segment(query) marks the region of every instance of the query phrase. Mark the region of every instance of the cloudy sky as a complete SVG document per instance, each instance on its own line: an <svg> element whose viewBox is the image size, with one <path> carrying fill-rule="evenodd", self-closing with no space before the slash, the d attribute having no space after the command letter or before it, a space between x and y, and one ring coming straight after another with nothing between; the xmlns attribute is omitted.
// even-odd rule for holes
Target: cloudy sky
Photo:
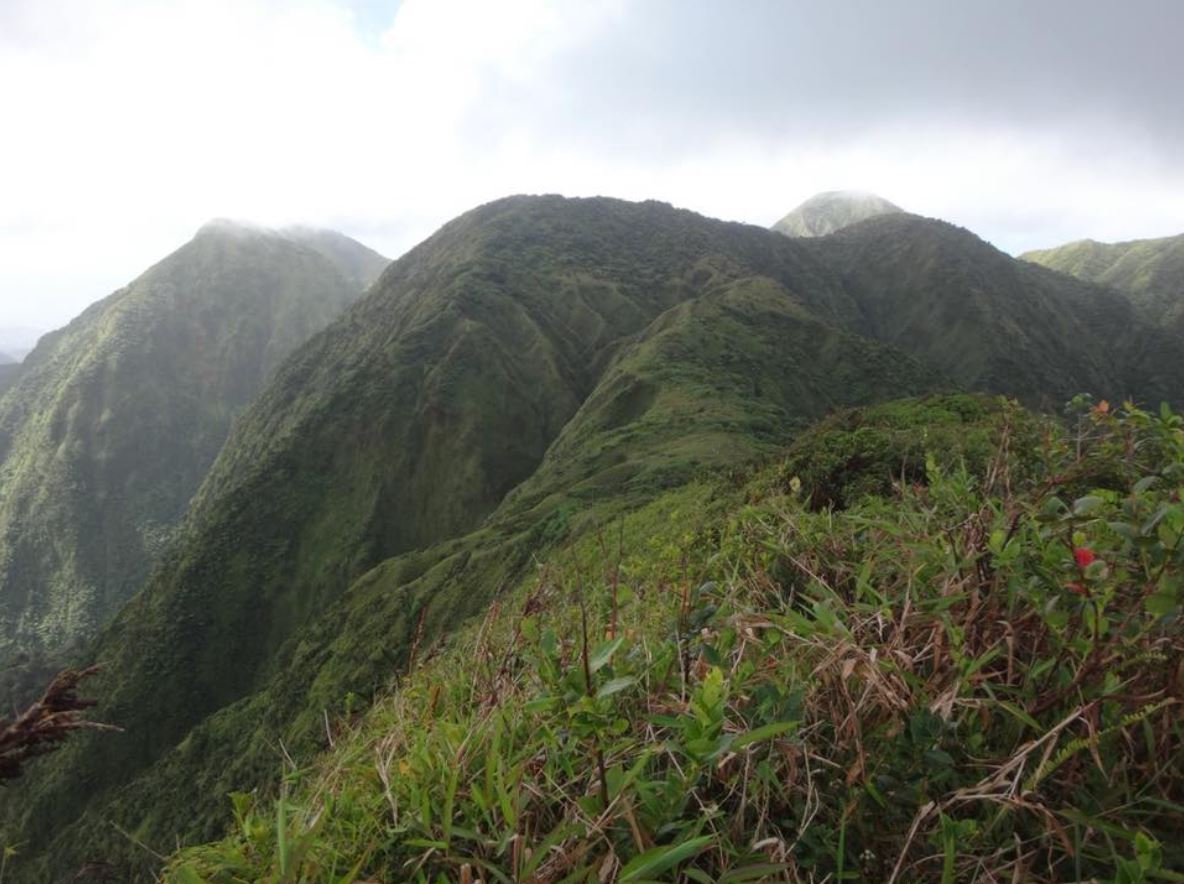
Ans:
<svg viewBox="0 0 1184 884"><path fill-rule="evenodd" d="M211 216L336 227L395 257L461 210L512 192L659 198L709 215L767 225L820 189L874 190L910 210L955 221L1011 252L1087 237L1114 240L1184 233L1183 3L1172 0L537 0L0 0L0 327L55 328L178 246Z"/></svg>

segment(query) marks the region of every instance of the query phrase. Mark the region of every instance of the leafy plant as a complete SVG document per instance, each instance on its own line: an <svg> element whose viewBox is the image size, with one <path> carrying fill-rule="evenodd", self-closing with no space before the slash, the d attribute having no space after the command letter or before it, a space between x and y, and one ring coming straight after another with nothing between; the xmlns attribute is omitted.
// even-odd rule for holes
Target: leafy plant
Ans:
<svg viewBox="0 0 1184 884"><path fill-rule="evenodd" d="M1067 432L1047 424L1034 451L1015 451L1019 414L1009 408L996 415L995 453L974 471L930 457L923 478L833 509L813 510L785 483L782 465L765 470L704 514L699 530L677 530L658 501L627 519L621 552L606 558L597 536L585 536L539 571L537 579L415 672L275 805L284 827L265 826L266 810L224 841L178 853L165 878L219 882L258 880L327 881L363 874L386 880L586 880L799 881L1178 880L1184 867L1184 730L1180 720L1184 595L1184 435L1178 415L1095 405ZM1094 477L1107 483L1071 498L1065 489L1089 487Z"/></svg>

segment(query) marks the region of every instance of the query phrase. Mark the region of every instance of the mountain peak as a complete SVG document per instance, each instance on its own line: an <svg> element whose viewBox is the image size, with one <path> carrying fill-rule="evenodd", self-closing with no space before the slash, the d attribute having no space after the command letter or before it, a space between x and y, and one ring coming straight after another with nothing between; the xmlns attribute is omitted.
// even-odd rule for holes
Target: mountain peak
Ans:
<svg viewBox="0 0 1184 884"><path fill-rule="evenodd" d="M252 222L236 219L222 217L212 219L201 226L195 234L195 238L211 235L242 237L275 233L272 230Z"/></svg>
<svg viewBox="0 0 1184 884"><path fill-rule="evenodd" d="M317 253L330 262L359 291L369 286L389 263L389 259L362 244L335 230L303 225L293 225L280 228L273 228L247 221L222 217L210 220L197 231L193 240L212 242L281 241Z"/></svg>
<svg viewBox="0 0 1184 884"><path fill-rule="evenodd" d="M809 198L775 224L772 229L789 236L798 237L813 237L825 235L860 221L876 216L904 212L900 207L877 195L868 192L844 190L819 193Z"/></svg>

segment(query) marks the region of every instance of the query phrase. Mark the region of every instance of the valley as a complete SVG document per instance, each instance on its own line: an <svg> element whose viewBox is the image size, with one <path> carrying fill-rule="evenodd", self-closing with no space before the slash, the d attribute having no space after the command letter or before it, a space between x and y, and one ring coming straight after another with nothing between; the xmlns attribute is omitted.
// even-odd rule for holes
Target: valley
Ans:
<svg viewBox="0 0 1184 884"><path fill-rule="evenodd" d="M392 263L340 235L212 223L174 255L40 343L0 401L0 646L26 661L8 689L24 697L60 663L100 663L91 715L122 730L79 733L8 789L0 820L19 880L55 880L92 865L122 880L228 881L462 878L479 867L500 880L552 880L601 872L639 881L691 859L704 880L756 880L766 873L865 862L871 880L884 880L898 857L931 874L905 837L915 818L932 839L980 817L924 810L930 793L955 802L980 779L973 753L1010 758L1043 733L1067 754L1046 800L1066 801L1076 782L1105 815L1126 813L1056 736L1086 718L1115 735L1143 726L1162 763L1155 774L1157 808L1180 800L1180 727L1173 723L1181 545L1181 342L1163 294L1052 261L1016 260L955 225L832 195L810 207L810 236L715 220L659 202L515 195L467 211ZM981 859L1010 838L1040 838L1043 817L1016 813L1004 830L965 828ZM1041 636L1004 669L982 611ZM1167 669L1134 662L1125 694L1094 669L1105 654L1167 662ZM1104 864L1105 845L1087 826L1085 854L1054 850L1046 862ZM1168 857L1179 820L1161 808L1141 818ZM1149 756L1107 744L1108 757L1133 776L1149 775ZM1100 614L1064 583L1095 591L1109 622L1130 626L1102 644ZM1076 575L1071 549L1088 544L1113 564ZM810 755L844 776L806 789ZM776 782L796 784L828 810L817 816ZM929 781L912 768L922 756L945 772ZM866 619L892 624L890 641ZM917 654L903 672L892 654Z"/></svg>

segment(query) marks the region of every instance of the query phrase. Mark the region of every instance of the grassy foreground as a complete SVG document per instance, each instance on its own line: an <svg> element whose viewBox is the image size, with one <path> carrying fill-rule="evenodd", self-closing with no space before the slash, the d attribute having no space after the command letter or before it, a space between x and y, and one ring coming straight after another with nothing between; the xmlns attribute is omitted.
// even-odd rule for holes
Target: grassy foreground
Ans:
<svg viewBox="0 0 1184 884"><path fill-rule="evenodd" d="M1010 406L954 397L943 406L976 412L966 425L934 423L925 400L845 413L822 424L776 462L751 475L716 476L670 492L625 518L574 537L486 615L439 646L418 648L395 690L363 716L325 728L333 748L307 768L291 762L278 795L233 795L236 828L222 841L178 852L164 875L176 882L535 881L1184 881L1184 647L1184 430L1179 416L1076 402L1066 430Z"/></svg>

